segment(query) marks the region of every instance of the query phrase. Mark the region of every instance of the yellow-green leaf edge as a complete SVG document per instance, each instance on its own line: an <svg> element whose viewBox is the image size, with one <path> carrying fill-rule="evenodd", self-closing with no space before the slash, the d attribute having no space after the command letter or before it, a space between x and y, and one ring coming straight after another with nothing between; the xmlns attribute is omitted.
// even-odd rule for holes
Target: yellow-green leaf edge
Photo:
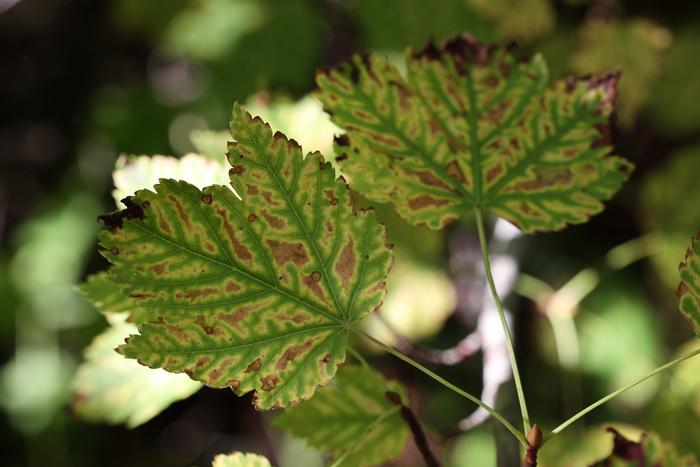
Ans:
<svg viewBox="0 0 700 467"><path fill-rule="evenodd" d="M235 452L230 454L219 454L212 460L212 467L271 467L269 460L265 457L261 455L250 453Z"/></svg>

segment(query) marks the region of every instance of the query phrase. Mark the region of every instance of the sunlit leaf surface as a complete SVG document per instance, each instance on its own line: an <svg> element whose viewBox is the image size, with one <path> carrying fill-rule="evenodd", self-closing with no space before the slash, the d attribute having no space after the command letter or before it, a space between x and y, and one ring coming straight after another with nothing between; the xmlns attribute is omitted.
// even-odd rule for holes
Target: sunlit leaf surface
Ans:
<svg viewBox="0 0 700 467"><path fill-rule="evenodd" d="M388 391L399 393L406 404L406 395L401 385L393 381L386 381L372 370L364 367L349 366L339 370L336 378L332 384L320 390L313 399L296 408L290 409L274 420L276 425L291 432L294 436L306 439L311 446L330 452L337 458L344 454L348 449L353 449L341 464L346 467L376 465L396 457L401 453L407 441L408 431L395 405L390 404L384 394Z"/></svg>
<svg viewBox="0 0 700 467"><path fill-rule="evenodd" d="M681 281L677 293L679 304L679 309L689 321L695 333L700 337L700 251L700 231L698 231L687 251L685 261L680 265L679 270Z"/></svg>
<svg viewBox="0 0 700 467"><path fill-rule="evenodd" d="M345 357L349 326L379 306L385 293L384 281L391 263L391 253L385 244L385 230L371 211L354 212L346 186L317 152L303 157L300 147L235 105L230 131L236 142L229 145L230 174L233 187L243 198L242 202L229 187L213 185L202 191L188 183L162 179L155 192L139 191L125 210L102 217L111 230L100 233L102 254L114 264L109 276L149 315L150 321L138 327L141 335L132 336L119 352L148 366L184 373L212 387L231 387L239 395L256 389L255 406L261 409L286 406L310 397L318 385L328 383Z"/></svg>
<svg viewBox="0 0 700 467"><path fill-rule="evenodd" d="M97 336L84 352L86 361L80 365L73 381L73 398L71 406L80 417L93 422L123 423L132 428L148 421L175 401L186 398L198 390L202 386L197 382L192 380L185 375L169 373L161 369L151 369L140 365L135 361L118 354L114 349L123 342L125 337L136 332L136 326L125 322L126 314L108 314L110 325L104 332Z"/></svg>
<svg viewBox="0 0 700 467"><path fill-rule="evenodd" d="M460 36L443 43L440 49L430 43L421 51L407 53L407 76L403 77L394 66L377 55L357 56L335 69L325 70L318 74L319 96L334 122L348 131L336 139L336 151L341 168L352 178L353 187L375 201L393 203L400 214L411 223L437 228L472 212L475 206L485 207L528 232L557 230L586 220L603 209L603 205L621 186L631 169L631 163L609 154L609 118L613 108L617 79L614 75L556 82L549 87L546 65L540 55L525 61L508 48L478 43L469 36Z"/></svg>
<svg viewBox="0 0 700 467"><path fill-rule="evenodd" d="M215 457L212 463L212 467L270 467L271 465L266 457L256 454L235 452L230 454L220 454Z"/></svg>

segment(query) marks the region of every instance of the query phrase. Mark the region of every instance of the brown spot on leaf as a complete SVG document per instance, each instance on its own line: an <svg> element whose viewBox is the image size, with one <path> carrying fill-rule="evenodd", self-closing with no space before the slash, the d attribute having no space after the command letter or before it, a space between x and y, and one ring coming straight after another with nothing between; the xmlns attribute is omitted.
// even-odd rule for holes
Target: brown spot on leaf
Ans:
<svg viewBox="0 0 700 467"><path fill-rule="evenodd" d="M258 188L256 186L248 184L247 187L247 194L253 195L257 195L259 192Z"/></svg>
<svg viewBox="0 0 700 467"><path fill-rule="evenodd" d="M282 356L276 364L275 368L282 371L286 369L289 363L308 350L313 344L313 340L309 339L302 344L295 345L290 347L286 349Z"/></svg>
<svg viewBox="0 0 700 467"><path fill-rule="evenodd" d="M145 216L143 207L133 201L132 197L126 197L120 201L127 207L125 209L107 214L104 214L97 217L97 221L101 222L111 230L114 230L122 228L124 219L136 219L143 220Z"/></svg>
<svg viewBox="0 0 700 467"><path fill-rule="evenodd" d="M211 194L206 194L201 196L201 201L206 204L211 204L213 200Z"/></svg>
<svg viewBox="0 0 700 467"><path fill-rule="evenodd" d="M228 292L235 292L241 289L240 285L236 283L236 282L232 280L228 280L225 285L225 290Z"/></svg>
<svg viewBox="0 0 700 467"><path fill-rule="evenodd" d="M320 287L321 273L317 271L313 271L310 275L306 276L302 279L303 283L310 288L315 295L323 301L326 302L325 295L322 288Z"/></svg>
<svg viewBox="0 0 700 467"><path fill-rule="evenodd" d="M142 299L154 298L156 295L152 293L133 293L128 295L130 296L128 297L141 300Z"/></svg>
<svg viewBox="0 0 700 467"><path fill-rule="evenodd" d="M248 365L244 371L245 374L250 373L256 371L258 371L261 367L261 358L259 357L252 362Z"/></svg>
<svg viewBox="0 0 700 467"><path fill-rule="evenodd" d="M267 239L266 243L270 246L274 258L278 265L283 265L290 261L300 266L308 262L309 260L307 251L303 244L299 243L279 242Z"/></svg>
<svg viewBox="0 0 700 467"><path fill-rule="evenodd" d="M198 298L213 295L217 293L217 289L209 287L208 288L198 289L197 288L189 289L183 294L181 293L176 293L176 298L179 299L186 298L190 300L194 300Z"/></svg>
<svg viewBox="0 0 700 467"><path fill-rule="evenodd" d="M264 208L261 212L266 221L273 229L278 230L282 230L286 225L285 221L279 217L271 214Z"/></svg>
<svg viewBox="0 0 700 467"><path fill-rule="evenodd" d="M215 252L216 248L215 247L211 242L207 241L205 241L205 248L210 252Z"/></svg>
<svg viewBox="0 0 700 467"><path fill-rule="evenodd" d="M257 215L255 213L251 213L247 216L247 220L250 222L254 222L257 218Z"/></svg>
<svg viewBox="0 0 700 467"><path fill-rule="evenodd" d="M430 206L434 206L438 207L449 203L449 201L444 199L439 199L432 197L428 195L420 195L420 196L412 198L408 200L410 208L414 210L419 210Z"/></svg>
<svg viewBox="0 0 700 467"><path fill-rule="evenodd" d="M120 251L118 247L113 247L110 249L110 253L114 256L115 256L119 255Z"/></svg>
<svg viewBox="0 0 700 467"><path fill-rule="evenodd" d="M497 178L503 173L504 169L503 165L499 163L488 170L486 174L486 179L487 183L490 183Z"/></svg>
<svg viewBox="0 0 700 467"><path fill-rule="evenodd" d="M277 314L276 317L279 321L291 321L295 323L296 324L300 324L306 321L308 321L309 317L307 315L300 313L297 314L291 317L281 314Z"/></svg>
<svg viewBox="0 0 700 467"><path fill-rule="evenodd" d="M325 224L326 231L329 232L329 233L333 231L333 225L330 219L326 219Z"/></svg>
<svg viewBox="0 0 700 467"><path fill-rule="evenodd" d="M327 364L331 361L331 355L327 353L321 360L322 363Z"/></svg>
<svg viewBox="0 0 700 467"><path fill-rule="evenodd" d="M522 181L514 185L514 190L536 191L555 186L559 186L567 184L573 179L573 175L570 169L565 167L559 168L535 167L533 171L535 175L535 179Z"/></svg>
<svg viewBox="0 0 700 467"><path fill-rule="evenodd" d="M172 231L171 227L166 220L160 207L157 207L158 221L159 228L164 232L167 233L172 233Z"/></svg>
<svg viewBox="0 0 700 467"><path fill-rule="evenodd" d="M200 368L202 367L211 361L211 357L204 356L199 358L196 363L196 368Z"/></svg>
<svg viewBox="0 0 700 467"><path fill-rule="evenodd" d="M169 193L168 198L175 206L179 216L184 223L189 226L190 224L188 215L180 202L178 198Z"/></svg>
<svg viewBox="0 0 700 467"><path fill-rule="evenodd" d="M275 388L279 381L278 375L274 374L270 374L261 378L262 386L262 390L266 391L270 391Z"/></svg>
<svg viewBox="0 0 700 467"><path fill-rule="evenodd" d="M449 162L445 167L445 171L448 176L461 183L465 183L466 179L457 161L455 160Z"/></svg>
<svg viewBox="0 0 700 467"><path fill-rule="evenodd" d="M350 238L343 248L335 265L335 271L339 276L344 287L347 287L351 280L355 271L356 261L356 255L353 247L354 243L352 238Z"/></svg>
<svg viewBox="0 0 700 467"><path fill-rule="evenodd" d="M240 259L244 261L250 261L252 258L250 251L240 242L236 236L235 229L230 223L227 216L225 211L221 208L217 208L216 211L222 220L224 228L231 243L233 247L236 256Z"/></svg>
<svg viewBox="0 0 700 467"><path fill-rule="evenodd" d="M409 175L417 177L421 182L427 185L432 186L451 191L451 187L432 172L425 170L418 171L409 169L405 169L404 172Z"/></svg>
<svg viewBox="0 0 700 467"><path fill-rule="evenodd" d="M240 326L240 322L245 319L250 312L254 310L254 307L251 305L243 305L231 313L219 313L217 316L219 319L224 321L230 325L234 327L240 332L242 331Z"/></svg>
<svg viewBox="0 0 700 467"><path fill-rule="evenodd" d="M329 201L330 206L336 206L339 200L335 195L334 191L330 189L328 189L323 191Z"/></svg>
<svg viewBox="0 0 700 467"><path fill-rule="evenodd" d="M164 262L162 263L156 264L150 267L149 270L153 272L157 275L163 275L168 264L168 262Z"/></svg>
<svg viewBox="0 0 700 467"><path fill-rule="evenodd" d="M231 365L235 363L235 358L226 358L222 360L217 368L210 371L209 375L212 382L216 382L224 373Z"/></svg>
<svg viewBox="0 0 700 467"><path fill-rule="evenodd" d="M236 390L240 387L241 383L239 380L230 380L226 382L226 385L232 389L232 390Z"/></svg>
<svg viewBox="0 0 700 467"><path fill-rule="evenodd" d="M245 173L246 169L244 166L240 165L232 165L232 167L230 170L230 174L237 175L239 175Z"/></svg>

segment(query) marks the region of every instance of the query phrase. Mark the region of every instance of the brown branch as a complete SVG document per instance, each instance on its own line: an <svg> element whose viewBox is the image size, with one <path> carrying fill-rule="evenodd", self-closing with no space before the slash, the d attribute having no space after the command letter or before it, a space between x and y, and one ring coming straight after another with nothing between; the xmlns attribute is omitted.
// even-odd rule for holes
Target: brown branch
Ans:
<svg viewBox="0 0 700 467"><path fill-rule="evenodd" d="M428 467L440 467L440 465L433 455L429 447L428 440L417 419L410 408L402 403L400 395L395 392L388 391L384 394L389 402L400 407L400 412L402 417L411 431L414 439L415 444L422 456L425 462Z"/></svg>
<svg viewBox="0 0 700 467"><path fill-rule="evenodd" d="M522 467L537 467L537 458L542 439L542 433L540 429L537 424L533 424L530 430L527 435L528 446L526 456L523 462Z"/></svg>

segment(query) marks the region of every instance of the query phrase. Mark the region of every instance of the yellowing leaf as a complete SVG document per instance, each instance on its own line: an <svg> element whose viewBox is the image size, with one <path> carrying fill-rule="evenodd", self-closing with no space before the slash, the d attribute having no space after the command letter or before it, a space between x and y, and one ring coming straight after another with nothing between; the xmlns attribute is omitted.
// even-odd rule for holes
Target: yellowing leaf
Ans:
<svg viewBox="0 0 700 467"><path fill-rule="evenodd" d="M132 428L148 421L175 401L186 398L198 390L202 386L184 375L172 374L160 369L155 370L146 368L114 351L115 347L122 343L125 337L137 331L135 326L124 321L127 315L111 313L107 315L110 325L104 332L97 336L85 350L85 362L80 365L73 379L73 396L71 407L81 417L92 422L123 423Z"/></svg>
<svg viewBox="0 0 700 467"><path fill-rule="evenodd" d="M401 385L392 381L385 381L376 373L365 367L348 366L341 369L333 383L327 387L321 389L313 399L296 408L289 409L275 419L275 424L296 436L306 439L310 445L324 451L331 452L336 459L345 454L347 450L351 450L340 465L348 467L376 465L397 457L403 450L407 441L408 431L395 405L390 404L385 395L388 390L397 393L405 400L405 392Z"/></svg>
<svg viewBox="0 0 700 467"><path fill-rule="evenodd" d="M271 465L268 459L261 455L248 453L235 452L230 454L220 454L215 457L212 463L212 467L270 467Z"/></svg>
<svg viewBox="0 0 700 467"><path fill-rule="evenodd" d="M111 229L100 234L103 255L114 264L109 275L150 317L119 351L145 365L187 374L211 387L230 387L240 395L256 389L255 405L262 410L296 404L312 395L317 385L328 383L344 358L350 326L378 307L385 293L384 281L393 256L385 244L385 230L371 211L355 212L345 184L318 152L304 156L297 145L236 105L230 132L237 142L229 145L230 177L239 199L229 187L215 185L201 190L183 181L161 180L154 192L143 190L128 200L126 210L101 217Z"/></svg>
<svg viewBox="0 0 700 467"><path fill-rule="evenodd" d="M681 281L677 293L680 310L689 321L695 333L700 337L700 254L697 249L700 249L700 231L698 231L691 244L686 254L685 262L681 264L679 269Z"/></svg>
<svg viewBox="0 0 700 467"><path fill-rule="evenodd" d="M557 230L586 220L603 209L603 205L621 186L631 169L631 163L609 154L609 120L616 91L617 75L559 81L548 87L547 67L540 56L524 61L509 48L478 43L468 35L445 41L440 48L430 43L421 52L407 52L407 76L403 77L392 64L375 55L354 58L336 69L323 71L317 76L318 94L335 123L348 131L336 140L336 151L341 168L351 177L354 188L376 202L393 202L400 215L410 222L438 228L479 208L488 209L528 232Z"/></svg>

